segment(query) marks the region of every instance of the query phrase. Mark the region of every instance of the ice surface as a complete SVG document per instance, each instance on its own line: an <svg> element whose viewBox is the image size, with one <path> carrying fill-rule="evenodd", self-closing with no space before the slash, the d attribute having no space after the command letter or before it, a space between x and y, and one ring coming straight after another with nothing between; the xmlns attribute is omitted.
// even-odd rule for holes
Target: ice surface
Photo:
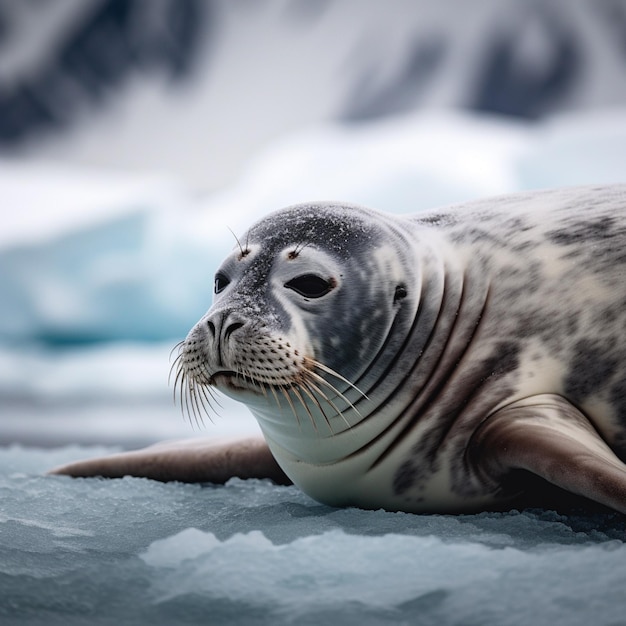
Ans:
<svg viewBox="0 0 626 626"><path fill-rule="evenodd" d="M55 464L108 451L102 448L66 448L48 452L16 447L0 449L0 591L0 623L5 624L201 624L333 623L338 624L618 624L626 606L626 521L619 514L575 512L565 515L549 511L418 516L409 514L331 508L318 504L293 487L278 487L266 481L231 480L226 486L163 484L143 479L100 480L42 476L42 472Z"/></svg>

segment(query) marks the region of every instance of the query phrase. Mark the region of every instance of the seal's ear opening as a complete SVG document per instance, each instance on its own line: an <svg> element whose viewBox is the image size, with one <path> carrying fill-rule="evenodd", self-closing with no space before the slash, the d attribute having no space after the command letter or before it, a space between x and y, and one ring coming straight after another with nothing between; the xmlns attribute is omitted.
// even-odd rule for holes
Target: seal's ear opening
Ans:
<svg viewBox="0 0 626 626"><path fill-rule="evenodd" d="M394 299L394 304L407 297L408 293L406 287L402 284L396 286L395 290Z"/></svg>

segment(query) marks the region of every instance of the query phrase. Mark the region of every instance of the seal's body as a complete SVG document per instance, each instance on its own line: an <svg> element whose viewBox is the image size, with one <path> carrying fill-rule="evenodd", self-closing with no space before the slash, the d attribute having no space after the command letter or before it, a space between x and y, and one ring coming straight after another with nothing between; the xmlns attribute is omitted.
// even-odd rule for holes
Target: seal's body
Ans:
<svg viewBox="0 0 626 626"><path fill-rule="evenodd" d="M517 194L410 217L391 216L360 207L334 204L299 205L276 212L252 227L216 273L214 304L181 345L178 380L193 411L214 387L246 403L258 420L271 453L286 476L313 497L328 504L410 511L465 511L506 505L534 481L525 480L532 475L626 513L626 378L626 185ZM186 454L175 447L171 452L179 470L147 472L152 452L119 456L117 460L73 465L59 471L75 475L132 473L163 478L188 478L184 471ZM262 444L250 445L225 474L283 477ZM207 450L206 463L193 456L193 479L220 480L209 459L226 459L240 449L234 444ZM264 454L259 471L245 469L249 459L257 463Z"/></svg>

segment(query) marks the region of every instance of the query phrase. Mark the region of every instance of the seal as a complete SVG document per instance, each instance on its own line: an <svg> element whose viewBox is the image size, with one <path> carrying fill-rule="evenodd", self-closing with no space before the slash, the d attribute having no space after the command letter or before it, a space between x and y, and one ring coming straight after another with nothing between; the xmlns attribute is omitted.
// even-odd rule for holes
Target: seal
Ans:
<svg viewBox="0 0 626 626"><path fill-rule="evenodd" d="M72 464L55 471L62 474L119 476L130 473L165 480L224 481L232 475L269 477L279 482L292 482L318 501L331 505L419 512L460 512L509 507L553 484L555 493L571 492L626 514L626 185L530 192L493 198L413 216L394 216L352 205L333 203L300 204L273 213L250 228L215 274L214 304L183 341L175 365L177 390L191 415L212 407L215 389L246 403L258 421L265 441L178 444Z"/></svg>

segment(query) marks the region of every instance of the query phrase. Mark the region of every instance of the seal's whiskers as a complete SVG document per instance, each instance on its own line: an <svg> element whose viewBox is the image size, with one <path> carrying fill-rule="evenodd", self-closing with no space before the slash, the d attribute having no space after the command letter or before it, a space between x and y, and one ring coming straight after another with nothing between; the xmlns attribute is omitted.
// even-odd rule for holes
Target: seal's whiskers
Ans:
<svg viewBox="0 0 626 626"><path fill-rule="evenodd" d="M316 432L318 431L317 424L313 415L310 409L305 400L300 392L300 387L296 385L290 385L289 389L296 397L299 401L307 413Z"/></svg>
<svg viewBox="0 0 626 626"><path fill-rule="evenodd" d="M298 425L301 426L300 420L292 400L289 394L289 386L284 385L280 385L279 388L282 393L287 400L290 407L293 413L296 418Z"/></svg>
<svg viewBox="0 0 626 626"><path fill-rule="evenodd" d="M333 392L337 397L341 399L362 419L364 417L349 399L333 385L317 373L312 371L308 371L307 374L310 383L310 379L314 379L317 383ZM335 408L339 414L343 415L343 412L335 407L328 396L320 388L319 392L325 400ZM354 385L350 384L350 386L359 392L364 399L369 400L369 398ZM324 371L328 371L331 368L324 368ZM341 380L343 378L338 375Z"/></svg>
<svg viewBox="0 0 626 626"><path fill-rule="evenodd" d="M341 417L348 428L351 428L351 425L346 418L343 413L328 396L323 389L322 389L310 380L306 380L304 383L310 391L318 395L333 408L337 415ZM345 397L341 394L331 385L328 385L332 391L349 404L351 408L358 412ZM329 421L318 401L315 399L316 404L318 405L328 423Z"/></svg>
<svg viewBox="0 0 626 626"><path fill-rule="evenodd" d="M318 408L322 415L331 433L334 434L332 426L328 417L322 407L319 401L305 382L304 382L298 386L298 390L302 390L308 398L310 398L313 402ZM306 406L308 412L313 420L311 413Z"/></svg>
<svg viewBox="0 0 626 626"><path fill-rule="evenodd" d="M316 368L345 383L350 388L354 389L361 396L365 399L369 400L368 396L353 383L331 368L316 360L308 357L304 361ZM343 394L339 393L333 386L333 388L339 395L343 397ZM318 377L326 383L328 382L320 377ZM309 372L313 373L310 368Z"/></svg>

